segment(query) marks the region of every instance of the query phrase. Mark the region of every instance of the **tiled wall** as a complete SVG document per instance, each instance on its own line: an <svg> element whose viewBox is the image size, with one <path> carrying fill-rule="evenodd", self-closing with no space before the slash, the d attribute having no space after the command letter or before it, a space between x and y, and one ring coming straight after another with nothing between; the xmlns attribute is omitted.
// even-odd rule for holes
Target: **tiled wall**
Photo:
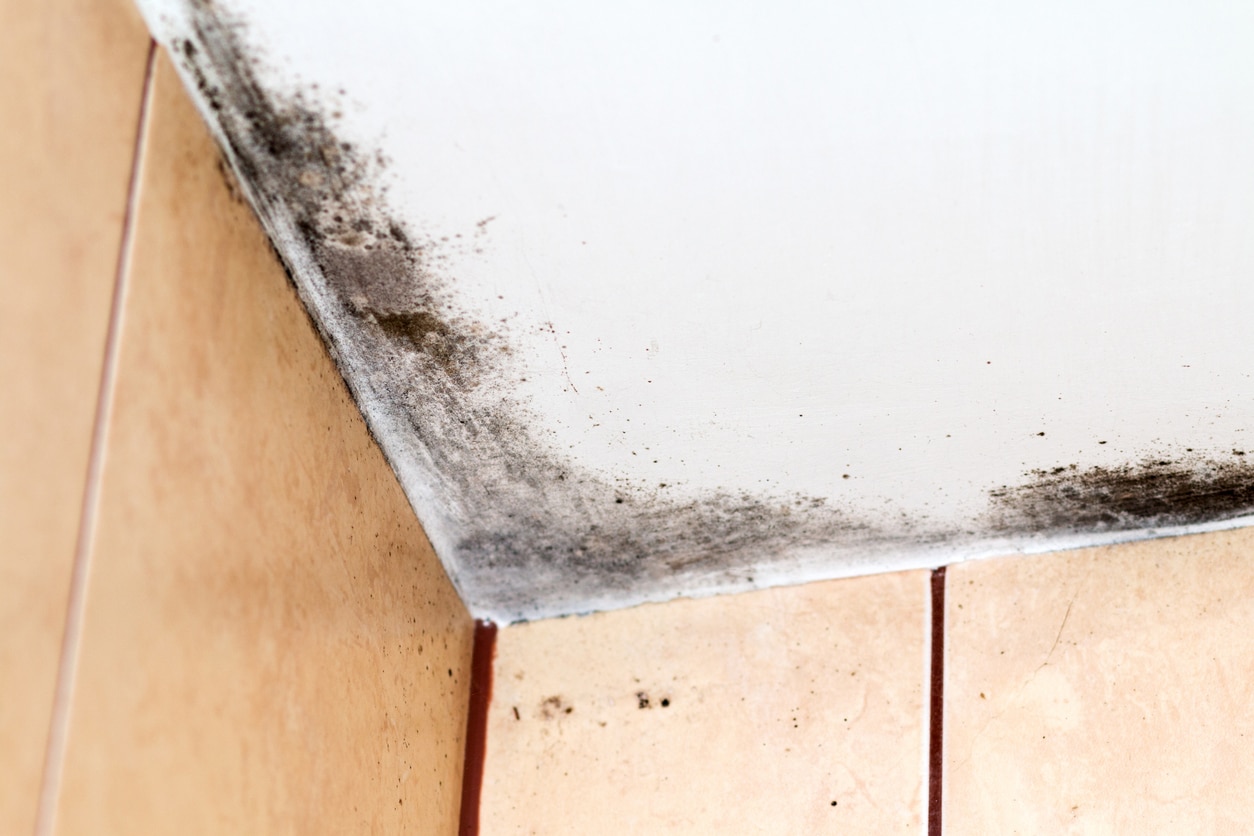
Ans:
<svg viewBox="0 0 1254 836"><path fill-rule="evenodd" d="M929 657L932 593L926 572L862 578L509 627L499 632L483 791L483 833L950 833L1246 833L1254 828L1254 532L1249 529L1054 554L976 562L948 567L944 576L943 682L931 688ZM929 701L944 710L937 762L929 766Z"/></svg>
<svg viewBox="0 0 1254 836"><path fill-rule="evenodd" d="M1254 530L1245 529L1034 557L973 563L948 569L946 604L945 762L944 813L947 833L1164 833L1229 834L1254 832Z"/></svg>
<svg viewBox="0 0 1254 836"><path fill-rule="evenodd" d="M125 0L3 0L0 4L0 752L0 833L28 833L33 826L50 720L120 242L137 131L149 42L143 23Z"/></svg>
<svg viewBox="0 0 1254 836"><path fill-rule="evenodd" d="M233 194L210 138L163 55L152 58L143 26L125 2L5 3L1 32L4 176L19 187L3 193L0 256L4 296L3 347L4 418L0 630L0 833L453 832L457 825L472 626L249 209ZM120 248L125 250L113 337L107 338ZM131 214L126 211L135 148L142 149Z"/></svg>
<svg viewBox="0 0 1254 836"><path fill-rule="evenodd" d="M640 607L629 610L515 626L500 631L489 721L482 812L484 834L529 833L917 833L925 820L929 626L928 572L912 572Z"/></svg>
<svg viewBox="0 0 1254 836"><path fill-rule="evenodd" d="M0 2L0 284L0 766L0 832L453 832L457 824L472 627L248 208L235 197L202 124L125 0ZM926 571L870 577L507 627L499 632L482 793L482 833L1123 833L1233 833L1254 830L1254 638L1254 532L1247 530L949 567L944 579L944 635L932 636L934 587ZM944 658L944 678L932 687L932 649ZM941 708L943 736L932 735L931 703Z"/></svg>

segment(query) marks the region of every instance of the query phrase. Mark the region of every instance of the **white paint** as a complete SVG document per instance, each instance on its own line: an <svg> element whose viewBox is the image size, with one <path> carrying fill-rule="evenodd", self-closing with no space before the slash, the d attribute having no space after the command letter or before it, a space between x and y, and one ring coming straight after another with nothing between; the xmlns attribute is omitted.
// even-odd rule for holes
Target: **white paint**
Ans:
<svg viewBox="0 0 1254 836"><path fill-rule="evenodd" d="M886 520L903 513L941 529L959 528L985 510L989 488L1019 482L1030 468L1123 463L1152 451L1254 448L1248 423L1254 399L1245 320L1254 295L1254 5L1237 3L986 3L688 4L293 2L232 2L273 65L273 80L345 91L348 134L381 147L394 163L391 198L415 227L439 235L471 235L488 216L484 248L452 265L466 302L492 320L506 317L529 370L518 391L541 412L554 444L598 471L677 491L736 488L822 495ZM178 34L177 1L147 0L142 4L161 39ZM401 474L421 514L428 485L419 466ZM940 560L892 553L857 571ZM843 575L842 562L818 562L808 575ZM437 546L454 536L423 514ZM796 580L764 568L756 583Z"/></svg>

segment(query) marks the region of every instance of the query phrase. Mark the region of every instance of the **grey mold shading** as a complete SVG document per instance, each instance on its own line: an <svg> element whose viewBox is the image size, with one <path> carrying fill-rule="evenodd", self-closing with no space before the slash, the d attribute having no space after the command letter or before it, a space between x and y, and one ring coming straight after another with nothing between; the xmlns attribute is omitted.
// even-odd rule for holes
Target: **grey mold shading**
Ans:
<svg viewBox="0 0 1254 836"><path fill-rule="evenodd" d="M1049 533L1112 532L1151 528L1171 528L1217 522L1243 516L1254 511L1254 463L1238 450L1225 460L1187 452L1171 458L1149 456L1134 464L1082 467L1077 464L1030 472L1022 485L992 490L990 525L996 533L1041 532Z"/></svg>
<svg viewBox="0 0 1254 836"><path fill-rule="evenodd" d="M387 162L376 152L342 140L315 90L281 93L258 82L256 51L245 46L242 26L207 0L187 0L184 35L171 43L174 59L200 102L247 199L252 203L354 397L399 478L456 586L475 615L511 621L701 593L750 588L767 570L790 579L858 573L858 567L934 565L962 548L993 542L1000 548L1047 533L1100 533L1214 522L1254 511L1254 469L1239 455L1228 461L1162 456L1123 466L1071 466L1027 473L1023 484L993 489L986 514L960 530L942 531L901 516L882 522L812 496L721 491L689 494L614 478L583 467L545 442L543 423L514 388L525 373L505 326L488 323L461 294L447 265L465 241L486 235L487 221L454 242L417 234L388 204L384 186Z"/></svg>
<svg viewBox="0 0 1254 836"><path fill-rule="evenodd" d="M589 609L585 602L632 602L671 596L686 589L745 588L755 567L789 554L839 543L848 548L886 539L871 526L815 497L721 492L673 500L658 488L615 480L582 467L540 441L541 424L512 388L522 375L503 327L489 326L456 296L456 279L442 267L453 244L416 235L389 207L382 189L386 160L337 136L333 119L317 105L312 91L281 94L260 84L256 74L256 51L245 47L242 26L207 0L189 2L187 36L173 42L174 58L205 107L218 139L382 448L397 471L460 592L475 613L510 620ZM423 481L418 491L406 475Z"/></svg>

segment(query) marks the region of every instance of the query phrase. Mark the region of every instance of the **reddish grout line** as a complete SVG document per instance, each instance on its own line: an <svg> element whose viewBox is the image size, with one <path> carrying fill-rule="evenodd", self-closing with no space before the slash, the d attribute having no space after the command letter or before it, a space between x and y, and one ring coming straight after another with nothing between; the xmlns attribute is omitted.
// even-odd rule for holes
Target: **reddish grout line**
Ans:
<svg viewBox="0 0 1254 836"><path fill-rule="evenodd" d="M928 787L928 836L942 836L942 810L943 720L944 650L945 566L934 570L931 576L931 653L930 676L929 746Z"/></svg>
<svg viewBox="0 0 1254 836"><path fill-rule="evenodd" d="M116 378L119 348L134 230L134 220L138 203L141 168L145 151L157 45L150 39L142 90L137 131L114 277L114 283L88 462L70 582L64 628L34 831L37 836L46 836L53 831L63 772L71 708L81 642L92 547L96 529L100 487Z"/></svg>
<svg viewBox="0 0 1254 836"><path fill-rule="evenodd" d="M479 819L486 747L488 716L491 699L494 655L497 625L490 621L476 621L472 655L469 701L459 829L460 836L476 836L479 832Z"/></svg>

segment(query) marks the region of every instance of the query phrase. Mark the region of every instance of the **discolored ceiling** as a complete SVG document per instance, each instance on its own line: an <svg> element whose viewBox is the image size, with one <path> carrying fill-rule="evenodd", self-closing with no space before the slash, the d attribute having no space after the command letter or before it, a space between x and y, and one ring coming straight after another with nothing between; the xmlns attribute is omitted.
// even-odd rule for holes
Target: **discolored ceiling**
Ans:
<svg viewBox="0 0 1254 836"><path fill-rule="evenodd" d="M1254 50L1254 7L1226 4L1134 7L1112 2L1057 4L744 4L447 4L142 0L140 4L204 112L456 585L476 615L509 621L776 584L1244 523L1254 506L1254 447L1247 424L1254 398L1244 316L1254 298Z"/></svg>

